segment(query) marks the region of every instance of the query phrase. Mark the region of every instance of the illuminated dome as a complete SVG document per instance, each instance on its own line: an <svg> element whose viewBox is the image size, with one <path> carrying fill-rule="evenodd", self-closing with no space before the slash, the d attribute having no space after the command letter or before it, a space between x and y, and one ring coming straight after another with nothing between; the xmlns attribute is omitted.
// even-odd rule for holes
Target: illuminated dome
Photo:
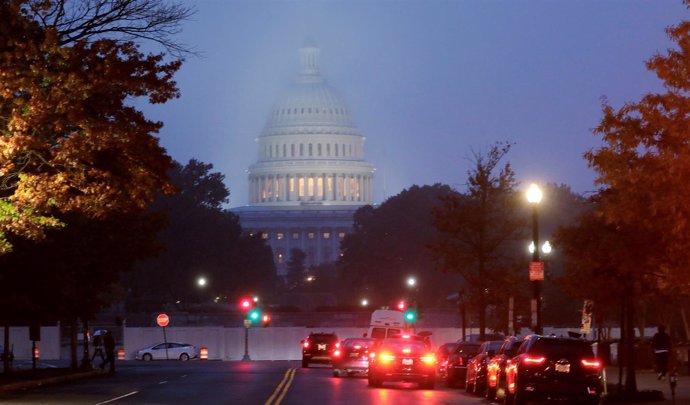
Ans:
<svg viewBox="0 0 690 405"><path fill-rule="evenodd" d="M250 193L250 205L277 205L284 206L312 204L333 205L363 205L372 203L373 166L364 160L364 138L357 127L346 104L333 88L326 83L319 70L320 50L311 43L299 49L300 71L296 79L270 111L266 125L257 140L258 148L257 162L249 169Z"/></svg>

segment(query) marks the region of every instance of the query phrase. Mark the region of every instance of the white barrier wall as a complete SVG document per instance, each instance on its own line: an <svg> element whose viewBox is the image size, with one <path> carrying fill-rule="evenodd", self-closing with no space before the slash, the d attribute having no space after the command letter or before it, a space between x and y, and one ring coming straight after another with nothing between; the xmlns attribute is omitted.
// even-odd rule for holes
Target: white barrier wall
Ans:
<svg viewBox="0 0 690 405"><path fill-rule="evenodd" d="M39 349L39 358L48 360L59 359L61 351L60 346L60 326L51 326L49 327L41 327L41 340L36 342L36 345ZM9 349L13 351L15 360L30 360L32 357L32 342L29 338L29 327L10 327L10 345ZM4 345L4 327L1 336L0 345Z"/></svg>

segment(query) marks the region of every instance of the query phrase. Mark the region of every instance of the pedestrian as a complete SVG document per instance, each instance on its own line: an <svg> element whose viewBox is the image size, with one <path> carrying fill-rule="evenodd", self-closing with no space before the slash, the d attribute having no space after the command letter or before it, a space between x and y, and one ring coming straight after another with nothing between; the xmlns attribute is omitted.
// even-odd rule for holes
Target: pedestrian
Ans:
<svg viewBox="0 0 690 405"><path fill-rule="evenodd" d="M109 329L105 334L103 340L105 351L106 356L106 360L101 364L100 368L104 369L105 365L109 363L109 372L114 374L115 370L115 362L114 364L115 356L115 342L111 331Z"/></svg>
<svg viewBox="0 0 690 405"><path fill-rule="evenodd" d="M654 352L655 359L658 375L657 379L661 380L665 380L668 368L668 364L671 351L671 340L669 335L665 331L665 326L659 324L658 331L652 338L652 348Z"/></svg>
<svg viewBox="0 0 690 405"><path fill-rule="evenodd" d="M101 335L101 333L100 333L95 336L94 337L93 346L94 344L94 352L92 356L91 361L93 363L96 357L96 356L100 356L102 364L105 360L105 356L103 352L103 339Z"/></svg>

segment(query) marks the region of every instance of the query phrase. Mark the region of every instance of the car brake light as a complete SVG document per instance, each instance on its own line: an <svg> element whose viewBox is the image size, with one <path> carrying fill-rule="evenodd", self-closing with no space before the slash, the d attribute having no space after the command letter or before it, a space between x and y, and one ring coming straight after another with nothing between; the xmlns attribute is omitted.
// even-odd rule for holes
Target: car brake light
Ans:
<svg viewBox="0 0 690 405"><path fill-rule="evenodd" d="M542 364L546 361L546 357L526 357L523 359L523 363L527 365L535 365Z"/></svg>
<svg viewBox="0 0 690 405"><path fill-rule="evenodd" d="M341 352L339 349L337 349L333 352L333 356L338 357L340 357L342 353Z"/></svg>
<svg viewBox="0 0 690 405"><path fill-rule="evenodd" d="M355 344L354 349L358 350L362 348L362 346L360 345L356 345Z"/></svg>
<svg viewBox="0 0 690 405"><path fill-rule="evenodd" d="M336 342L335 344L335 348L337 349L340 348L340 342Z"/></svg>
<svg viewBox="0 0 690 405"><path fill-rule="evenodd" d="M405 348L401 351L406 354L407 354L411 353L411 349L409 348Z"/></svg>
<svg viewBox="0 0 690 405"><path fill-rule="evenodd" d="M303 343L303 347L306 349L309 348L309 344L310 345L308 341L306 341Z"/></svg>
<svg viewBox="0 0 690 405"><path fill-rule="evenodd" d="M384 352L384 353L379 354L378 360L383 363L388 363L394 360L396 358L392 354Z"/></svg>
<svg viewBox="0 0 690 405"><path fill-rule="evenodd" d="M586 368L590 368L597 369L601 367L601 362L597 359L581 359L581 364Z"/></svg>
<svg viewBox="0 0 690 405"><path fill-rule="evenodd" d="M428 354L422 357L421 358L422 362L426 364L434 364L435 362L435 356L432 354Z"/></svg>

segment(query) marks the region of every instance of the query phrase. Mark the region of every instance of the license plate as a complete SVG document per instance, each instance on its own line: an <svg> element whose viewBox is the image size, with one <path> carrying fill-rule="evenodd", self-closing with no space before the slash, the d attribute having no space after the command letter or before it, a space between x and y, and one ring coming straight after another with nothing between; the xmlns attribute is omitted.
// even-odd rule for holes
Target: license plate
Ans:
<svg viewBox="0 0 690 405"><path fill-rule="evenodd" d="M357 353L350 353L350 357L351 357L355 358L359 356L359 354Z"/></svg>
<svg viewBox="0 0 690 405"><path fill-rule="evenodd" d="M405 365L412 365L413 363L413 359L402 359L402 364Z"/></svg>
<svg viewBox="0 0 690 405"><path fill-rule="evenodd" d="M570 364L555 364L555 371L558 372L569 373L570 371Z"/></svg>

